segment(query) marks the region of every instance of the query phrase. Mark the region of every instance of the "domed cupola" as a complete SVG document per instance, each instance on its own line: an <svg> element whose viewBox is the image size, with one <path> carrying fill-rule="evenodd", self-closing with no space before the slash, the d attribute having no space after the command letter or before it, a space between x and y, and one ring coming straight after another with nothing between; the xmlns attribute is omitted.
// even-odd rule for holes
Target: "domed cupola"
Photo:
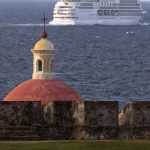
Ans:
<svg viewBox="0 0 150 150"><path fill-rule="evenodd" d="M56 49L54 47L52 42L47 39L48 34L44 31L41 35L41 39L37 42L32 50L33 54L33 73L32 78L35 79L53 79L55 78L54 69L54 58Z"/></svg>
<svg viewBox="0 0 150 150"><path fill-rule="evenodd" d="M46 32L43 32L41 35L41 39L37 42L32 50L36 51L37 49L37 51L40 50L55 50L54 47L53 43L47 39L48 35Z"/></svg>

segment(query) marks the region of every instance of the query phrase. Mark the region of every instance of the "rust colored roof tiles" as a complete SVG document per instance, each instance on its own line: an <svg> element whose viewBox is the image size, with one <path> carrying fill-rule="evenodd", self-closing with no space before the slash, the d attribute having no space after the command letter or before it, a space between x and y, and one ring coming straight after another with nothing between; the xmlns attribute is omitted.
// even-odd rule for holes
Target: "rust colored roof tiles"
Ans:
<svg viewBox="0 0 150 150"><path fill-rule="evenodd" d="M4 96L4 101L41 101L41 103L42 105L47 103L51 101L80 101L82 100L79 94L73 89L62 81L56 80L33 80L33 79L22 83L16 87L5 97Z"/></svg>

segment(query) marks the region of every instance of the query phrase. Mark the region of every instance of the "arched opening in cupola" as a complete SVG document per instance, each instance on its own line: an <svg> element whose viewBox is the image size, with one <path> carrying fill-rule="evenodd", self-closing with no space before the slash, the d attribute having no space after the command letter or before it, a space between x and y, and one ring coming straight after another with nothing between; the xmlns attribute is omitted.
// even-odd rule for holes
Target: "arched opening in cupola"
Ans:
<svg viewBox="0 0 150 150"><path fill-rule="evenodd" d="M43 69L43 64L41 60L37 60L37 71L42 71Z"/></svg>
<svg viewBox="0 0 150 150"><path fill-rule="evenodd" d="M54 59L52 59L51 62L51 72L54 72Z"/></svg>

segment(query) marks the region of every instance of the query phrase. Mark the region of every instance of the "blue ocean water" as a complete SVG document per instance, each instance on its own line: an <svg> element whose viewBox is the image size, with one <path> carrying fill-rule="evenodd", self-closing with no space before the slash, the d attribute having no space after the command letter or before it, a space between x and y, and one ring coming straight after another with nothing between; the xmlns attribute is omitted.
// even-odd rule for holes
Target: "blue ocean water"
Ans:
<svg viewBox="0 0 150 150"><path fill-rule="evenodd" d="M143 24L136 26L57 26L47 26L47 31L49 35L49 39L54 43L55 47L58 51L56 56L55 69L57 79L63 80L78 91L85 100L118 100L122 104L132 100L150 100L150 3L143 3L143 9L148 12L144 15ZM0 62L1 66L0 73L0 99L2 99L13 87L22 82L31 78L32 74L32 54L30 50L38 39L43 27L41 25L41 20L44 9L48 17L51 21L53 8L55 3L47 1L45 2L38 1L28 2L12 2L6 1L8 2L0 2Z"/></svg>

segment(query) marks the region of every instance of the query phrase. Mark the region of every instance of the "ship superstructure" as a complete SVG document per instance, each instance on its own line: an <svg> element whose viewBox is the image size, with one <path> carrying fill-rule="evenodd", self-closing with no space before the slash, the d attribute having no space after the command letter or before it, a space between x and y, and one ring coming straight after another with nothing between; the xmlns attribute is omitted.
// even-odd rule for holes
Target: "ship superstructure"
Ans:
<svg viewBox="0 0 150 150"><path fill-rule="evenodd" d="M53 19L50 23L50 24L55 25L92 25L96 24L109 25L138 25L142 18L142 8L139 0L60 0L56 3L53 14Z"/></svg>

